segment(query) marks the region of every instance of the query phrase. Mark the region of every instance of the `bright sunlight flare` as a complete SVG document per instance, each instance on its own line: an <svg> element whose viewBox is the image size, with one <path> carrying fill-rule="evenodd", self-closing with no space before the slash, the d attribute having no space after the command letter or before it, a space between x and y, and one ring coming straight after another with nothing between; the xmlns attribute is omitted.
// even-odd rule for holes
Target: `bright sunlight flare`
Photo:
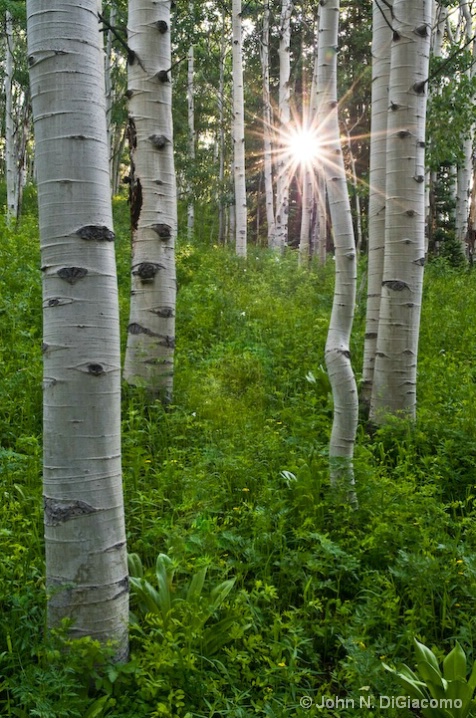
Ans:
<svg viewBox="0 0 476 718"><path fill-rule="evenodd" d="M311 167L319 157L321 153L321 144L318 139L316 132L312 130L299 128L291 132L288 137L286 143L288 147L288 151L292 163L298 166L304 166Z"/></svg>

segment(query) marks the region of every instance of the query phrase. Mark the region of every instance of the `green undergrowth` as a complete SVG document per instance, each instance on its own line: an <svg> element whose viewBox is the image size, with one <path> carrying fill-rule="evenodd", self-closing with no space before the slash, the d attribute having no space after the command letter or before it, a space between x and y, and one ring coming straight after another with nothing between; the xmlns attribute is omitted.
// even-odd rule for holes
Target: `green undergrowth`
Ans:
<svg viewBox="0 0 476 718"><path fill-rule="evenodd" d="M108 651L91 641L67 642L66 629L46 637L41 499L41 293L36 219L27 215L16 230L0 229L0 344L2 375L0 386L0 715L48 718L110 716L115 718L152 717L345 716L403 716L415 715L405 707L379 707L379 696L399 696L398 682L382 664L414 666L413 637L432 649L440 663L458 640L472 663L476 657L473 644L476 565L475 307L475 275L436 264L427 268L419 366L419 416L415 428L397 419L371 435L360 426L355 463L359 511L354 511L334 501L327 478L327 449L332 413L330 389L324 368L324 345L330 315L333 267L300 269L292 252L281 257L254 249L245 263L224 247L179 245L176 376L174 404L165 411L159 403L148 404L140 391L123 388L123 463L129 552L134 555L130 662L123 666L111 666ZM127 203L116 201L116 225L123 329L127 326L128 274ZM364 308L358 307L352 350L359 378ZM320 704L327 699L328 707L306 709L307 698ZM336 711L331 699L343 701Z"/></svg>

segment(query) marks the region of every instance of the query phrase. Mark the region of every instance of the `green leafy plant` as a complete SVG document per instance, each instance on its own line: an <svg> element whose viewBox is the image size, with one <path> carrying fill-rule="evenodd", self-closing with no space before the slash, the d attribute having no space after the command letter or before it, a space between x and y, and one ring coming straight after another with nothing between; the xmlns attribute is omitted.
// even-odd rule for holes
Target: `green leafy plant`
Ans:
<svg viewBox="0 0 476 718"><path fill-rule="evenodd" d="M179 625L188 644L198 639L203 655L212 655L228 640L230 628L236 620L234 615L228 615L205 629L205 625L220 608L235 584L235 579L227 579L216 586L208 593L203 592L208 566L203 566L193 575L186 591L178 592L174 584L175 564L166 554L159 554L156 561L155 572L157 588L144 578L143 566L139 554L129 554L129 567L131 587L137 598L140 611L143 615L158 614L161 618L164 633ZM132 617L137 623L137 617Z"/></svg>
<svg viewBox="0 0 476 718"><path fill-rule="evenodd" d="M467 670L466 654L458 642L448 655L444 658L441 669L434 652L414 638L417 667L416 673L405 665L398 669L393 668L384 663L384 668L394 675L404 689L406 694L418 702L422 715L426 718L465 718L475 715L476 703L473 697L476 686L476 660L468 679Z"/></svg>

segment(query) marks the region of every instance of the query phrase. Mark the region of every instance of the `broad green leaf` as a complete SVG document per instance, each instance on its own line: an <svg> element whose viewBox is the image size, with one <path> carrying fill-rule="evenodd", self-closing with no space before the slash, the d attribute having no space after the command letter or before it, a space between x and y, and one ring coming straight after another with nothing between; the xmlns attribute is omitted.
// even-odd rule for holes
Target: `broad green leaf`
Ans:
<svg viewBox="0 0 476 718"><path fill-rule="evenodd" d="M230 629L236 622L236 616L229 616L214 624L204 631L202 643L202 651L205 656L210 656L220 649L224 644L230 640Z"/></svg>
<svg viewBox="0 0 476 718"><path fill-rule="evenodd" d="M469 685L472 691L474 691L476 687L476 661L474 661L472 669L471 674L468 681L468 685Z"/></svg>
<svg viewBox="0 0 476 718"><path fill-rule="evenodd" d="M195 603L199 600L203 587L207 571L207 567L205 566L198 571L192 578L187 592L186 600L191 603Z"/></svg>
<svg viewBox="0 0 476 718"><path fill-rule="evenodd" d="M415 651L416 655L417 663L426 662L430 664L437 672L441 674L437 659L432 651L427 647L416 639L414 639Z"/></svg>
<svg viewBox="0 0 476 718"><path fill-rule="evenodd" d="M449 682L445 697L456 701L457 699L462 701L462 706L459 708L453 706L452 711L453 718L466 718L469 712L471 701L473 691L464 679L459 679Z"/></svg>
<svg viewBox="0 0 476 718"><path fill-rule="evenodd" d="M145 604L148 612L153 613L159 613L161 609L161 603L159 594L149 582L142 578L130 577L130 584L133 590Z"/></svg>
<svg viewBox="0 0 476 718"><path fill-rule="evenodd" d="M420 686L424 687L426 685L419 681L415 681L403 673L383 663L383 667L387 670L392 673L404 689L405 693L411 697L421 700L427 698L427 694L421 690ZM409 671L408 667L404 666Z"/></svg>
<svg viewBox="0 0 476 718"><path fill-rule="evenodd" d="M224 601L232 589L235 583L236 579L234 577L233 579L229 579L223 582L217 586L212 590L210 595L211 601L211 612L217 610Z"/></svg>
<svg viewBox="0 0 476 718"><path fill-rule="evenodd" d="M433 666L426 661L422 661L417 663L418 672L425 682L431 691L431 686L434 686L440 690L433 696L436 698L440 697L441 692L446 690L447 682L442 676L440 670L436 670Z"/></svg>
<svg viewBox="0 0 476 718"><path fill-rule="evenodd" d="M107 707L107 704L109 700L109 696L103 696L94 702L87 711L82 718L97 718L103 714L103 710Z"/></svg>
<svg viewBox="0 0 476 718"><path fill-rule="evenodd" d="M450 653L445 658L443 662L443 671L444 677L448 680L466 679L467 666L466 663L466 656L462 648L457 641L456 644Z"/></svg>
<svg viewBox="0 0 476 718"><path fill-rule="evenodd" d="M129 575L138 578L143 578L143 568L142 563L140 557L137 553L132 553L127 555L128 563L128 567Z"/></svg>
<svg viewBox="0 0 476 718"><path fill-rule="evenodd" d="M159 604L162 610L164 621L170 612L172 605L172 594L171 590L173 578L175 571L172 560L165 554L159 554L156 563L156 573L159 590Z"/></svg>

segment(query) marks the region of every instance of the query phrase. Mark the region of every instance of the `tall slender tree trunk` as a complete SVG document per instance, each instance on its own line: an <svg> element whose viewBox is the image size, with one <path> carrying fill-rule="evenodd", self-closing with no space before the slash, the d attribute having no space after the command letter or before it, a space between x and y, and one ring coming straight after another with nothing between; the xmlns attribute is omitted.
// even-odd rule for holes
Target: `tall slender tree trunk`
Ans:
<svg viewBox="0 0 476 718"><path fill-rule="evenodd" d="M474 136L474 126L472 126L462 141L463 157L457 168L456 195L456 237L465 252L465 246L468 229L468 225L470 201L473 158ZM474 54L475 43L471 41L473 37L473 24L469 4L466 0L460 0L460 11L465 23L465 43L472 43L473 58ZM467 78L470 82L475 75L474 60L472 65L466 72ZM471 45L467 46L470 50ZM469 102L473 102L472 98Z"/></svg>
<svg viewBox="0 0 476 718"><path fill-rule="evenodd" d="M223 18L223 30L220 45L220 62L219 79L218 102L218 166L218 185L217 198L219 211L218 234L218 240L220 244L225 244L227 234L226 230L224 193L225 175L225 128L224 117L225 95L225 18Z"/></svg>
<svg viewBox="0 0 476 718"><path fill-rule="evenodd" d="M195 108L194 95L195 91L194 80L194 46L191 44L188 51L187 84L188 131L189 135L189 153L190 163L193 170L195 163ZM193 183L189 178L188 187L187 230L187 235L189 243L194 238L195 207L193 193ZM194 14L194 2L189 2L189 13L192 18Z"/></svg>
<svg viewBox="0 0 476 718"><path fill-rule="evenodd" d="M390 69L390 52L392 36L392 1L385 3L373 2L372 75L372 101L369 188L368 231L368 279L366 320L361 398L363 404L369 407L373 383L380 310L381 290L384 262L386 195L386 160L388 101L388 88Z"/></svg>
<svg viewBox="0 0 476 718"><path fill-rule="evenodd" d="M282 144L285 132L288 128L290 121L290 99L291 95L290 72L291 17L294 7L293 0L282 0L282 8L280 24L279 59L280 70L279 75L279 99L277 137L277 145ZM290 178L287 166L285 152L281 152L278 157L277 170L276 230L276 248L282 251L288 242L289 203L289 188Z"/></svg>
<svg viewBox="0 0 476 718"><path fill-rule="evenodd" d="M264 152L264 167L265 197L268 237L268 245L271 249L275 244L276 227L274 203L273 172L271 131L272 125L272 111L270 97L269 62L269 27L270 11L269 2L266 2L264 9L262 35L261 60L262 70L263 98L263 130Z"/></svg>
<svg viewBox="0 0 476 718"><path fill-rule="evenodd" d="M13 108L13 56L14 46L13 23L11 14L7 10L5 18L6 33L5 38L5 51L6 55L5 66L5 153L6 175L7 197L7 220L9 221L18 219L18 158L15 134L15 126Z"/></svg>
<svg viewBox="0 0 476 718"><path fill-rule="evenodd" d="M355 504L353 461L353 456L358 417L358 401L357 388L350 360L350 337L352 328L356 290L356 254L350 205L339 128L337 94L337 67L339 8L339 0L321 0L321 12L319 32L318 91L319 103L318 115L319 125L326 140L327 160L324 165L335 244L336 273L334 298L330 324L325 351L325 358L334 400L334 415L329 450L331 484L340 491L344 491L351 502Z"/></svg>
<svg viewBox="0 0 476 718"><path fill-rule="evenodd" d="M388 132L387 141L385 252L377 346L370 416L373 423L382 424L388 414L401 415L414 420L416 413L416 372L425 251L425 125L427 99L429 55L431 36L431 4L426 0L393 0L393 33L389 90Z"/></svg>
<svg viewBox="0 0 476 718"><path fill-rule="evenodd" d="M238 256L245 257L247 253L247 211L245 165L245 145L243 77L241 0L233 0L232 5L233 66L233 131L234 165L233 171L235 194L235 214L236 252Z"/></svg>
<svg viewBox="0 0 476 718"><path fill-rule="evenodd" d="M171 69L170 0L130 0L129 5L128 30L129 46L133 54L133 61L129 63L129 106L132 174L131 181L131 214L133 237L131 292L131 305L124 373L126 381L131 384L145 387L151 395L160 397L166 403L172 398L175 336L176 275L175 268L175 241L177 229L176 181L173 152Z"/></svg>
<svg viewBox="0 0 476 718"><path fill-rule="evenodd" d="M118 660L127 656L128 594L127 564L121 479L120 417L120 356L118 303L109 179L103 57L98 25L97 0L84 0L78 5L62 0L27 0L28 55L35 131L43 285L44 329L44 507L49 626L58 627L63 617L72 619L71 635L115 642Z"/></svg>

